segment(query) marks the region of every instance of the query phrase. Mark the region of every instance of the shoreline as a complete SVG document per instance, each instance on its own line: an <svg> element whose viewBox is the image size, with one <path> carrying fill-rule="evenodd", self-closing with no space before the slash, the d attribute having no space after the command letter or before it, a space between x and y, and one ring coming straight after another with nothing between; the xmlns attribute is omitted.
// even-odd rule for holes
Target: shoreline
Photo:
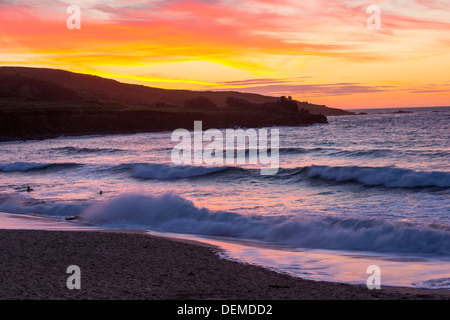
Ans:
<svg viewBox="0 0 450 320"><path fill-rule="evenodd" d="M382 286L380 290L369 290L367 286L308 280L287 275L259 266L224 259L218 256L219 249L204 243L181 239L174 239L152 235L139 230L66 230L60 231L0 229L0 300L70 300L74 299L91 300L105 299L110 300L369 300L421 300L425 299L450 300L450 290L440 289L423 289ZM66 286L67 279L70 275L65 272L70 265L79 265L81 272L81 290L69 290Z"/></svg>

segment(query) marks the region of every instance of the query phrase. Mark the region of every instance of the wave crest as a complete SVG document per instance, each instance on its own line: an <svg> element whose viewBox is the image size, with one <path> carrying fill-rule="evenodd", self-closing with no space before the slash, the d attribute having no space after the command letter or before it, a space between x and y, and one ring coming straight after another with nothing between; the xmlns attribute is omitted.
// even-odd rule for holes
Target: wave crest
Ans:
<svg viewBox="0 0 450 320"><path fill-rule="evenodd" d="M379 167L361 167L353 166L341 167L319 166L313 165L308 168L307 172L307 176L312 178L317 177L328 180L333 180L339 182L343 182L352 181L361 183L365 185L374 186L397 187L405 188L432 187L450 187L450 173L444 172L431 172L417 171L399 168Z"/></svg>
<svg viewBox="0 0 450 320"><path fill-rule="evenodd" d="M83 219L91 223L112 227L145 228L158 231L186 233L210 236L235 237L242 239L260 240L278 244L306 248L341 250L357 250L381 252L420 253L428 254L450 255L450 231L448 227L440 225L423 225L401 222L389 223L379 219L328 217L268 216L245 215L222 211L212 211L208 209L196 207L194 203L175 194L169 193L158 196L145 194L126 194L110 200L90 206L80 215Z"/></svg>
<svg viewBox="0 0 450 320"><path fill-rule="evenodd" d="M33 171L49 169L66 169L81 166L81 164L75 163L49 163L27 162L14 162L12 163L4 163L0 164L0 172L20 172Z"/></svg>
<svg viewBox="0 0 450 320"><path fill-rule="evenodd" d="M144 179L167 180L172 180L203 176L217 172L223 171L228 169L230 167L213 167L197 166L181 165L153 164L131 164L130 167L132 176L135 178Z"/></svg>

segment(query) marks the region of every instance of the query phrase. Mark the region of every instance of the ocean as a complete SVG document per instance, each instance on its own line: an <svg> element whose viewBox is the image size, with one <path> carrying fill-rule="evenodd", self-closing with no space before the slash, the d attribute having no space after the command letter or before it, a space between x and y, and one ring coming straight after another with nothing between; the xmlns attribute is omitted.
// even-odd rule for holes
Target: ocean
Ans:
<svg viewBox="0 0 450 320"><path fill-rule="evenodd" d="M49 228L54 220L53 228L126 228L147 230L152 234L201 240L224 248L223 257L261 265L278 271L310 279L365 284L369 274L366 269L374 264L381 268L381 284L429 288L450 288L450 107L405 109L413 113L393 113L396 109L357 110L369 114L328 117L330 124L319 124L307 127L279 127L279 169L276 175L261 175L258 165L174 165L170 155L176 143L171 140L171 132L64 137L46 140L6 142L0 143L0 212L11 214L0 219L0 228L5 227L11 217L28 219L25 228ZM65 221L67 216L77 216L79 220Z"/></svg>

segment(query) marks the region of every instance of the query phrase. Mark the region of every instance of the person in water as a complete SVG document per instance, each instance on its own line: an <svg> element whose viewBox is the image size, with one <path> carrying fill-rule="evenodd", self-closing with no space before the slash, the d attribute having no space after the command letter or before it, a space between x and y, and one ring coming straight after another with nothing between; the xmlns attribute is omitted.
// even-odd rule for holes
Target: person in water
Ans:
<svg viewBox="0 0 450 320"><path fill-rule="evenodd" d="M31 188L30 187L28 184L27 188L27 192L30 192L34 190Z"/></svg>

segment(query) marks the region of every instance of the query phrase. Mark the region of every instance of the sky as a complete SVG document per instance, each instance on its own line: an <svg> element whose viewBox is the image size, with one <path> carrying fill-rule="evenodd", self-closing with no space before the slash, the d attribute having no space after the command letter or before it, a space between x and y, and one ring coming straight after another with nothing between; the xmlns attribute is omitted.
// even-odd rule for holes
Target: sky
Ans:
<svg viewBox="0 0 450 320"><path fill-rule="evenodd" d="M56 68L110 78L123 82L172 89L209 90L231 90L275 96L291 96L297 100L346 109L389 107L450 106L450 3L446 0L370 0L366 1L352 0L170 0L163 1L117 0L106 1L46 0L35 1L0 0L0 65ZM73 21L72 12L67 13L67 8L72 5L80 7L80 29L68 29L67 20ZM380 10L380 20L371 20L373 13L366 10L375 4ZM380 29L368 27L368 21L380 21Z"/></svg>

